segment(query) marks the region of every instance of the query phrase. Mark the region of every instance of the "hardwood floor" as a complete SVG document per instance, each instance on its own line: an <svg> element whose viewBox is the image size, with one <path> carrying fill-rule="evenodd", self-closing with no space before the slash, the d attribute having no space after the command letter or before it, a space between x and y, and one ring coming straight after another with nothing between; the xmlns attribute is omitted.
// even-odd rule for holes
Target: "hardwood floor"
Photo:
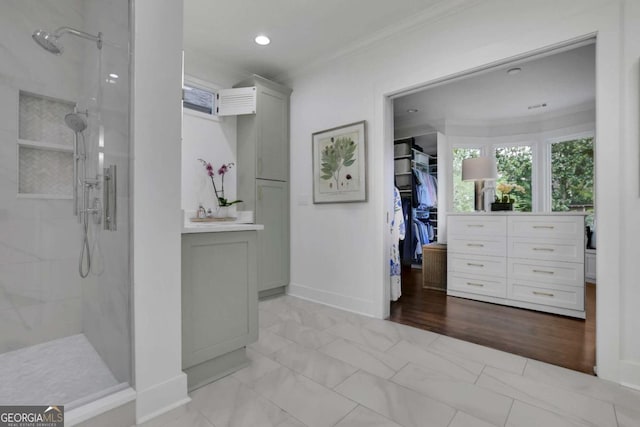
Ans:
<svg viewBox="0 0 640 427"><path fill-rule="evenodd" d="M445 292L422 289L422 270L403 267L402 276L402 297L391 305L391 313L389 320L497 349L593 375L593 368L595 364L595 285L588 283L586 289L586 320L567 317L447 296Z"/></svg>

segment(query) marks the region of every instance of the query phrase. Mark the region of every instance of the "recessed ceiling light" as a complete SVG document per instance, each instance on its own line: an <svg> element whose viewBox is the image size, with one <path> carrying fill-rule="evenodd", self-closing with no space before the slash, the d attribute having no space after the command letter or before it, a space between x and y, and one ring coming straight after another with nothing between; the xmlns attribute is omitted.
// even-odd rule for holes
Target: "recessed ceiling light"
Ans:
<svg viewBox="0 0 640 427"><path fill-rule="evenodd" d="M409 109L408 108L407 113L415 113L419 111L418 109L415 109L411 108L413 109Z"/></svg>
<svg viewBox="0 0 640 427"><path fill-rule="evenodd" d="M507 70L507 74L510 75L514 75L519 73L523 70L522 69L518 67L514 67Z"/></svg>
<svg viewBox="0 0 640 427"><path fill-rule="evenodd" d="M254 38L255 42L260 45L268 45L270 42L270 38L264 35L259 35Z"/></svg>

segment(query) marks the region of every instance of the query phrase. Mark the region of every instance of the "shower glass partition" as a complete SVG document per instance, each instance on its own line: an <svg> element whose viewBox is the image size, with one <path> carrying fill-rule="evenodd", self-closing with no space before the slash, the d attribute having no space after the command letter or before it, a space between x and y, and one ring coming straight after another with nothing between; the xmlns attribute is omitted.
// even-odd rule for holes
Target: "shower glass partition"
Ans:
<svg viewBox="0 0 640 427"><path fill-rule="evenodd" d="M0 404L38 405L62 404L69 410L129 386L132 378L131 361L129 170L130 143L129 124L130 88L130 4L128 0L5 0L0 6Z"/></svg>

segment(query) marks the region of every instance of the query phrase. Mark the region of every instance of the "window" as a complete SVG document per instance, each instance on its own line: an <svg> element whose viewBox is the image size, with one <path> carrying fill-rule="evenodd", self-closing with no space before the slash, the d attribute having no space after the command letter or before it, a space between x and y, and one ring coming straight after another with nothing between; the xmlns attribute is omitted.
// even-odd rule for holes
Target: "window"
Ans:
<svg viewBox="0 0 640 427"><path fill-rule="evenodd" d="M587 218L587 225L593 225L594 199L593 195L594 183L594 155L593 138L590 137L558 142L551 144L551 203L552 211L581 211L591 213Z"/></svg>
<svg viewBox="0 0 640 427"><path fill-rule="evenodd" d="M200 88L185 84L183 88L183 108L194 110L209 115L214 115L215 107L215 91Z"/></svg>
<svg viewBox="0 0 640 427"><path fill-rule="evenodd" d="M496 181L497 187L502 183L507 184L511 184L516 186L509 194L510 198L514 199L514 210L528 212L532 211L532 172L533 158L532 147L528 145L523 145L519 146L496 147L495 154L497 166L498 178ZM500 196L500 191L497 191L497 196Z"/></svg>
<svg viewBox="0 0 640 427"><path fill-rule="evenodd" d="M469 158L480 157L480 148L453 148L452 155L453 160L452 164L453 178L453 212L470 212L474 211L474 196L475 192L474 187L474 183L470 181L462 181L462 160Z"/></svg>

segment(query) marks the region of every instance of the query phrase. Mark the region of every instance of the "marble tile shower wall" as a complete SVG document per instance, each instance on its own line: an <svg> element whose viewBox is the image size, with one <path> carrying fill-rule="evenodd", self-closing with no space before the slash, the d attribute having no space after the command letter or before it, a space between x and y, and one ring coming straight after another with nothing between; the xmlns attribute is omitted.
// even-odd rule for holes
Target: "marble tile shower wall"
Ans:
<svg viewBox="0 0 640 427"><path fill-rule="evenodd" d="M61 337L82 332L82 285L77 270L80 236L80 229L72 212L72 204L70 200L17 199L18 94L20 90L72 101L76 100L80 94L79 80L82 67L81 44L79 40L65 40L67 51L63 57L51 55L37 46L30 37L36 28L53 29L62 26L83 27L83 1L77 0L46 1L28 0L3 2L0 17L0 152L0 352L12 350Z"/></svg>

